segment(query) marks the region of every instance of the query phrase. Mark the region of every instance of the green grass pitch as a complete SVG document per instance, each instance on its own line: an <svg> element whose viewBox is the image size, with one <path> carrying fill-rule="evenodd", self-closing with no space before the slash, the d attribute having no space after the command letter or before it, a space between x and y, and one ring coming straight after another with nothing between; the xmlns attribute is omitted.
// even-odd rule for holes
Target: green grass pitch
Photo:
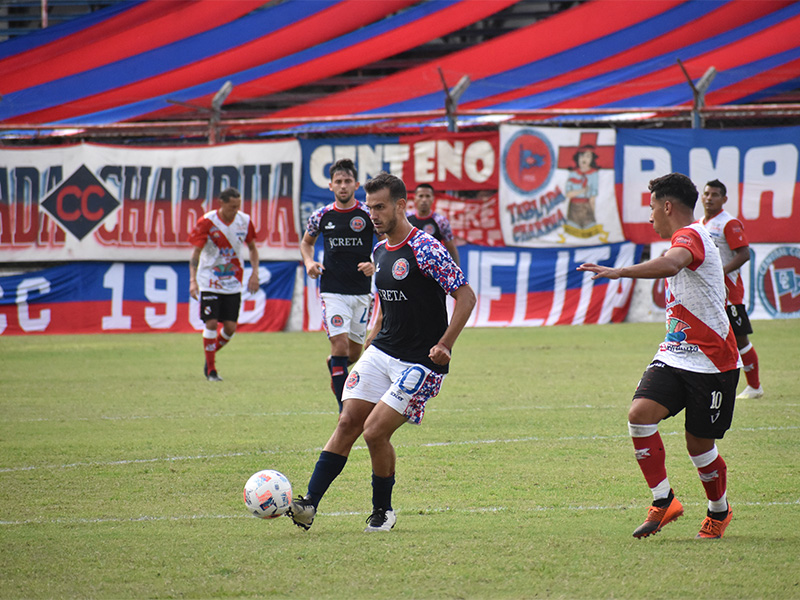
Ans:
<svg viewBox="0 0 800 600"><path fill-rule="evenodd" d="M285 518L263 521L246 513L240 489L251 473L268 467L282 471L300 494L337 418L324 361L329 346L322 333L239 334L217 357L223 384L203 380L201 334L0 337L0 598L410 598L433 599L578 598L800 598L800 535L794 526L800 509L800 320L753 323L766 397L737 403L733 426L718 446L728 465L728 486L734 517L722 541L695 540L706 506L702 485L684 449L682 416L661 423L670 480L687 513L656 536L636 541L630 534L643 521L651 497L635 461L625 421L632 391L663 335L663 324L465 330L456 346L450 374L419 427L405 426L394 435L399 464L394 498L398 524L389 534L363 534L371 496L369 455L361 439L323 502L313 528L305 533Z"/></svg>

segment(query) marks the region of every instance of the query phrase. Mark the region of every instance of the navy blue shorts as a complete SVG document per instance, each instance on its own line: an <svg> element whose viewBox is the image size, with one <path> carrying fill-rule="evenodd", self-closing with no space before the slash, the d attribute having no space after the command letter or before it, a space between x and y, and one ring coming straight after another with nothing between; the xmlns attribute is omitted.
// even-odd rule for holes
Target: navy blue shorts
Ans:
<svg viewBox="0 0 800 600"><path fill-rule="evenodd" d="M728 315L735 336L747 335L753 333L752 327L747 313L744 304L740 304L736 305L730 305L725 308Z"/></svg>
<svg viewBox="0 0 800 600"><path fill-rule="evenodd" d="M200 314L202 322L207 322L208 320L229 321L237 322L239 315L241 299L241 293L229 294L222 294L214 292L201 292L200 301Z"/></svg>
<svg viewBox="0 0 800 600"><path fill-rule="evenodd" d="M732 423L737 385L740 371L736 369L721 373L698 373L675 368L657 360L648 366L639 383L633 397L651 399L666 408L673 417L685 409L685 430L696 437L710 439L722 439Z"/></svg>

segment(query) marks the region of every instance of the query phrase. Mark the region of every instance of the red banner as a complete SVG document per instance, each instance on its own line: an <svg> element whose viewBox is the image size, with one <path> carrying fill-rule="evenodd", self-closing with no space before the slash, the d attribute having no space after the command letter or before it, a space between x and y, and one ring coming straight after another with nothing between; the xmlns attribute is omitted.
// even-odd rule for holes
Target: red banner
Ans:
<svg viewBox="0 0 800 600"><path fill-rule="evenodd" d="M494 190L498 189L499 145L498 131L488 132L472 133L441 133L436 135L404 136L399 137L399 143L408 146L411 152L409 159L403 163L402 178L408 190L413 190L418 184L425 183L432 185L437 192L441 190Z"/></svg>

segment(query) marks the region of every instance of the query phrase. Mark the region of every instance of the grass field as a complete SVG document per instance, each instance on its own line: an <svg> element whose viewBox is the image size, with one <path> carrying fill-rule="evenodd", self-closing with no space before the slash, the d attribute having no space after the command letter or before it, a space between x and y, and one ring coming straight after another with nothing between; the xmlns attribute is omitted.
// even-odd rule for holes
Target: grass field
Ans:
<svg viewBox="0 0 800 600"><path fill-rule="evenodd" d="M511 598L800 598L800 534L794 526L800 507L800 320L754 323L766 397L756 401L738 401L733 427L718 446L729 467L729 496L735 516L722 541L694 540L707 506L703 490L684 448L681 416L661 423L670 480L687 513L654 537L636 541L630 534L644 519L651 496L636 464L625 422L633 388L663 335L663 324L465 330L456 349L451 373L420 427L404 426L396 435L398 471L394 497L399 522L390 534L363 534L371 497L369 456L361 440L323 502L312 530L303 532L286 517L266 522L249 516L242 503L241 488L250 474L265 467L281 470L302 494L314 464L337 419L324 361L328 346L323 334L240 334L217 357L223 384L203 380L201 341L198 335L0 337L0 598Z"/></svg>

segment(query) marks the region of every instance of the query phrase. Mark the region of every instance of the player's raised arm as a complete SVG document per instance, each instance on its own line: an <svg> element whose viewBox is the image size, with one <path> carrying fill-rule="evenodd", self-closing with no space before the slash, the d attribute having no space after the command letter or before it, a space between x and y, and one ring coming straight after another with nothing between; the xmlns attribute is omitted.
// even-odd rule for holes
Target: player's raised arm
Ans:
<svg viewBox="0 0 800 600"><path fill-rule="evenodd" d="M589 271L594 273L593 280L600 278L617 279L624 277L638 279L657 279L674 276L682 269L689 265L693 259L691 252L685 248L673 247L663 255L649 261L635 265L619 268L603 266L592 263L584 263L576 268L580 271Z"/></svg>

